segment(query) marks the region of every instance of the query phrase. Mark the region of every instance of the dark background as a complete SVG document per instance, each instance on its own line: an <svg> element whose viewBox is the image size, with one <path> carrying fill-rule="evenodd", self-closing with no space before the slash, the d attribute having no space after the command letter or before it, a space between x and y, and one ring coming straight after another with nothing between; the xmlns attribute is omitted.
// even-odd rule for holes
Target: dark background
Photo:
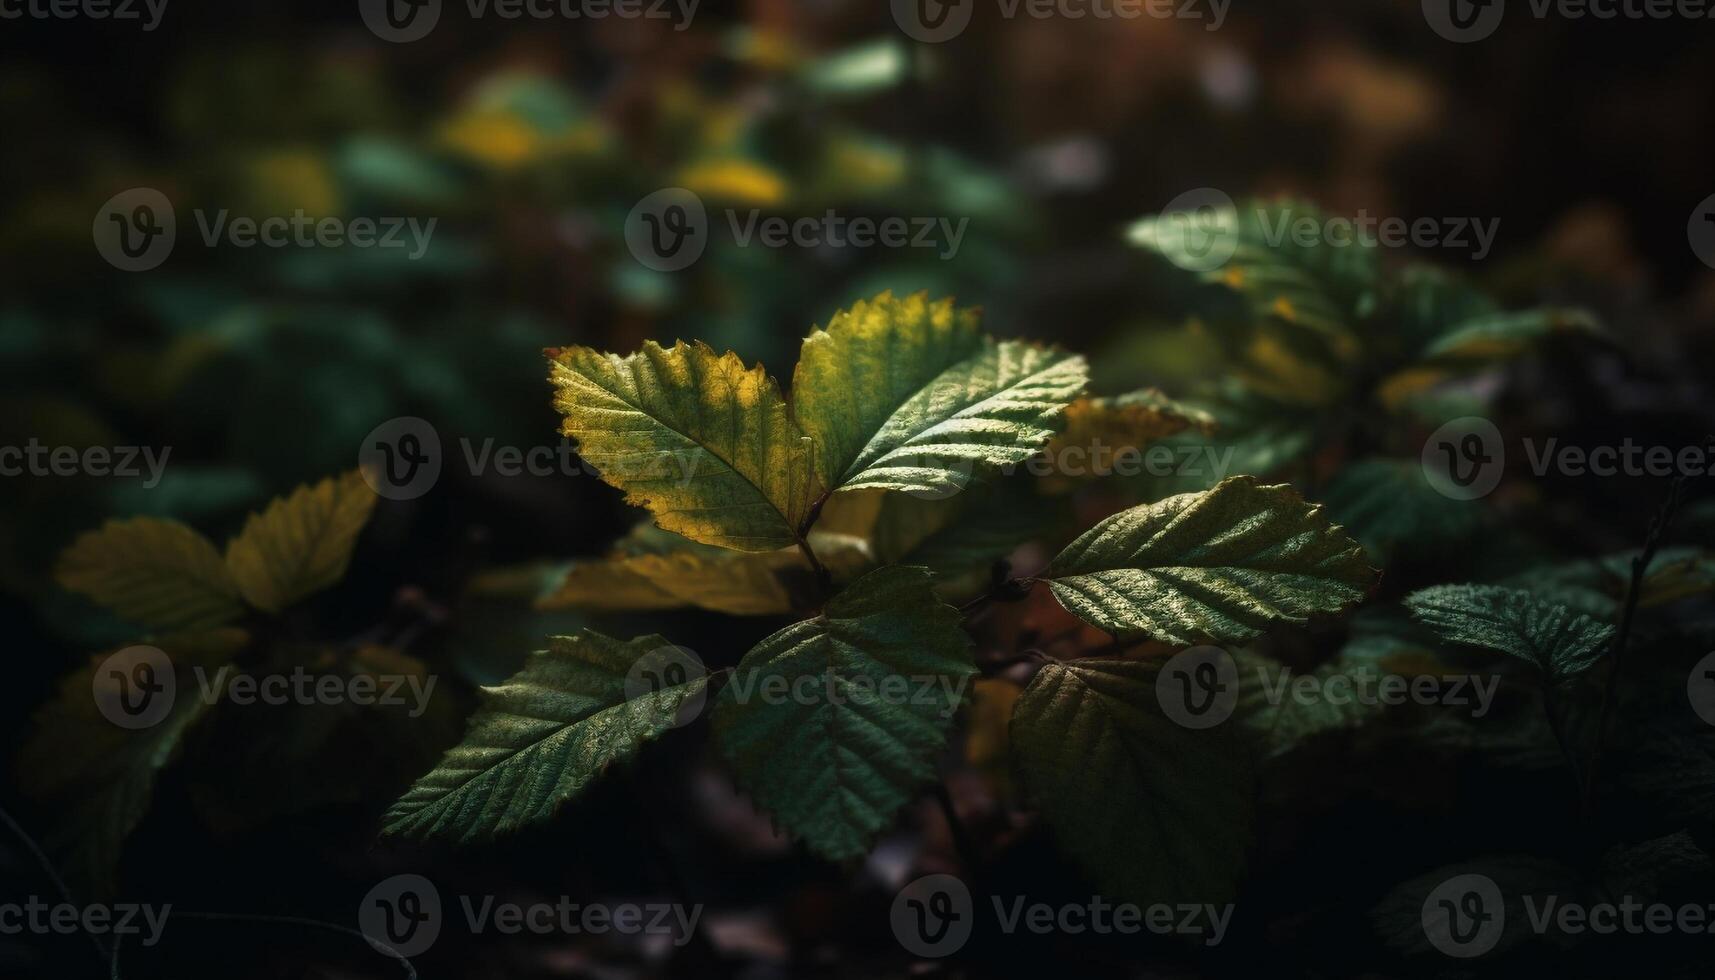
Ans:
<svg viewBox="0 0 1715 980"><path fill-rule="evenodd" d="M82 20L0 21L0 443L172 446L168 480L153 491L112 480L8 478L0 483L0 627L8 662L0 692L0 746L10 760L36 710L87 654L130 639L126 627L54 585L47 573L58 550L109 516L175 515L220 541L273 495L352 466L363 434L396 415L429 418L450 450L461 436L525 447L557 443L540 347L576 343L627 353L645 339L702 338L787 374L811 325L880 288L948 293L985 308L990 329L1087 351L1108 391L1195 381L1133 354L1129 339L1171 326L1163 275L1124 243L1123 227L1193 187L1306 196L1339 213L1500 218L1496 250L1480 265L1453 251L1422 256L1476 274L1510 305L1582 303L1604 316L1617 351L1551 350L1513 369L1515 408L1534 432L1687 444L1707 432L1715 275L1687 245L1686 221L1715 187L1715 22L1538 21L1516 12L1491 40L1456 46L1429 30L1416 2L1236 2L1218 33L1196 21L1002 20L984 3L964 36L937 47L909 42L877 2L701 3L689 31L654 22L472 21L452 2L428 39L394 46L367 33L353 3L169 3L158 30ZM162 779L119 869L122 894L190 910L296 914L350 925L360 896L388 874L422 870L451 893L661 899L680 887L720 920L724 968L748 976L897 974L908 966L885 926L892 887L906 868L946 867L947 835L930 805L910 809L864 868L833 868L778 840L709 762L701 725L672 734L541 830L463 852L375 844L378 814L457 737L479 685L507 676L543 636L587 621L471 595L473 575L522 562L596 555L633 523L617 493L589 477L474 477L450 460L439 486L419 501L380 504L345 581L301 612L305 628L326 641L377 632L443 675L436 711L422 719L312 721L309 747L256 730L206 733ZM1471 850L1463 830L1486 813L1496 846L1544 832L1508 811L1543 788L1508 776L1416 767L1405 748L1346 763L1372 790L1290 810L1264 851L1235 943L1209 954L1160 943L1041 940L978 955L977 973L1083 963L1114 975L1408 975L1421 969L1385 960L1363 914L1387 885ZM683 274L654 274L631 260L620 231L632 204L710 158L766 169L791 190L769 213L971 217L960 255L719 248ZM125 977L390 976L398 971L352 938L291 927L192 922L126 965ZM191 208L437 217L431 253L412 265L339 250L201 248ZM426 977L713 975L706 949L667 957L618 944L523 942L449 932L418 965ZM1588 557L1636 543L1662 487L1623 478L1546 485L1541 523L1561 553ZM950 778L974 823L997 842L994 878L1046 896L1089 894L1041 836L1004 811L981 776L963 767ZM161 269L130 275L104 264L90 242L91 216L115 192L159 187L178 205L179 246ZM712 662L729 662L780 623L688 613L602 620L607 632L695 638ZM904 67L870 88L817 85L820 59L863 45L894 46ZM6 781L0 802L38 836L52 822ZM76 947L52 950L55 977L93 968ZM3 869L28 892L40 883L22 852ZM872 152L882 176L845 161Z"/></svg>

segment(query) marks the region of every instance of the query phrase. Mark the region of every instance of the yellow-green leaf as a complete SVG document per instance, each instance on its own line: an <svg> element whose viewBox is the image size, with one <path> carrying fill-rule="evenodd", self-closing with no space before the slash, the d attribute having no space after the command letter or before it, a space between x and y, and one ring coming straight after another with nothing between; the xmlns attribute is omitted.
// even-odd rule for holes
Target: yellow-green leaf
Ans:
<svg viewBox="0 0 1715 980"><path fill-rule="evenodd" d="M86 594L126 620L142 626L161 629L198 628L234 620L245 611L236 585L216 547L198 532L175 521L144 517L120 521L110 521L97 530L85 533L60 555L55 578L66 588Z"/></svg>
<svg viewBox="0 0 1715 980"><path fill-rule="evenodd" d="M339 582L347 569L356 540L372 512L377 498L355 470L313 485L303 485L287 497L275 500L260 514L251 514L240 534L228 543L226 563L246 600L262 611L278 612L297 601Z"/></svg>
<svg viewBox="0 0 1715 980"><path fill-rule="evenodd" d="M794 423L776 384L759 366L747 368L735 353L719 355L702 343L665 348L647 341L639 352L625 358L580 347L551 351L555 407L564 417L561 433L576 440L580 454L611 484L625 491L628 502L650 509L660 527L704 543L740 551L765 552L795 545L800 525L819 492L814 475L809 441Z"/></svg>

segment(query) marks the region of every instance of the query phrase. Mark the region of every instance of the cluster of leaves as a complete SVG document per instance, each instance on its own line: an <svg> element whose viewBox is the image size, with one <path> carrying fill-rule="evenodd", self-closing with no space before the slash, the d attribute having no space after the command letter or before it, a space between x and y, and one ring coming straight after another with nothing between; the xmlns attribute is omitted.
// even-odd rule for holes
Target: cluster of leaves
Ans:
<svg viewBox="0 0 1715 980"><path fill-rule="evenodd" d="M147 517L113 521L76 539L63 553L55 576L63 587L83 594L143 632L136 639L165 653L175 671L173 704L167 716L149 727L123 728L100 716L98 702L116 697L132 678L101 668L113 651L97 657L63 681L58 696L37 714L34 735L22 750L20 767L26 790L60 815L52 845L73 855L77 879L104 890L110 885L123 842L148 810L157 774L171 762L195 726L217 725L221 693L233 678L251 670L304 668L371 673L415 667L405 658L376 649L332 649L320 645L282 641L270 624L290 607L334 585L344 576L358 537L377 502L360 475L354 472L299 488L251 516L222 552L204 536L180 522Z"/></svg>
<svg viewBox="0 0 1715 980"><path fill-rule="evenodd" d="M1331 217L1313 205L1291 200L1255 201L1193 215L1169 214L1143 219L1129 228L1128 240L1158 257L1195 288L1182 300L1190 319L1183 330L1147 337L1138 352L1115 360L1125 366L1146 355L1154 366L1180 364L1182 372L1203 382L1188 398L1216 418L1237 471L1317 480L1331 512L1381 561L1458 543L1480 527L1481 511L1439 494L1423 477L1418 456L1427 431L1458 417L1485 414L1496 385L1476 382L1556 335L1602 335L1591 315L1576 309L1507 310L1465 276L1420 263L1388 267L1373 236L1324 234ZM1232 257L1211 269L1206 248L1231 246ZM1337 466L1332 475L1314 469L1331 457Z"/></svg>
<svg viewBox="0 0 1715 980"><path fill-rule="evenodd" d="M859 857L934 775L968 682L980 669L964 619L987 599L1018 598L1039 582L1073 615L1121 640L1177 645L1250 640L1273 623L1298 623L1356 605L1377 579L1357 545L1290 489L1243 478L1113 515L1083 532L1034 577L998 580L962 612L938 595L932 568L913 557L931 549L896 544L913 532L958 571L982 570L1012 545L956 518L989 506L985 494L1000 493L1017 526L1052 497L1011 497L1001 471L1082 430L1134 426L1145 440L1169 429L1158 396L1087 400L1083 359L1059 350L984 336L975 311L925 297L882 294L837 314L805 340L788 399L763 371L699 344L649 345L625 358L579 348L550 351L557 406L584 456L653 517L658 529L634 533L612 558L571 569L551 601L607 608L700 604L735 612L792 609L812 614L758 642L733 667L645 685L628 684L672 643L658 635L623 641L592 632L555 640L510 681L490 690L464 741L391 808L387 832L412 837L484 838L548 816L610 764L676 724L686 704L712 700L712 731L737 779L789 834L830 859ZM1234 763L1198 761L1231 743L1197 737L1159 716L1152 678L1159 665L1114 656L1044 664L1011 712L1013 755L1030 793L1071 854L1118 893L1144 898L1227 893L1243 863L1248 791ZM823 696L786 702L754 697L769 686L802 691L805 679ZM933 697L880 698L890 679ZM868 521L860 534L829 531L829 519L849 528L858 514ZM848 557L823 562L829 544ZM796 567L796 589L778 573Z"/></svg>

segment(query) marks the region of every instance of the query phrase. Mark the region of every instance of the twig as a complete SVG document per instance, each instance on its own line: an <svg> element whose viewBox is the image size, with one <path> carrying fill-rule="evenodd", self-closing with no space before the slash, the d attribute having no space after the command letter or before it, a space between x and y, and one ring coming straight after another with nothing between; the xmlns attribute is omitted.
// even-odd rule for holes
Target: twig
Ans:
<svg viewBox="0 0 1715 980"><path fill-rule="evenodd" d="M1587 825L1592 818L1595 793L1612 711L1617 698L1618 684L1625 649L1629 638L1647 570L1676 514L1682 498L1686 476L1682 474L1673 480L1666 500L1651 519L1642 550L1631 561L1631 573L1620 621L1611 649L1609 670L1598 718L1588 771L1583 783L1582 815Z"/></svg>
<svg viewBox="0 0 1715 980"><path fill-rule="evenodd" d="M26 847L53 885L64 903L69 906L75 906L79 904L45 852L36 841L4 808L0 806L0 820ZM84 932L95 951L98 961L105 962L108 957L108 951L94 933Z"/></svg>

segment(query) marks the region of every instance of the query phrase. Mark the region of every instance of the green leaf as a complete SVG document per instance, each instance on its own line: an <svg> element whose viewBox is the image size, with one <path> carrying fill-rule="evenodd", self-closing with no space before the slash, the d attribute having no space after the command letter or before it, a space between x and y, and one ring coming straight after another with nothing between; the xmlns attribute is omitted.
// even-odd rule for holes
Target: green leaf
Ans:
<svg viewBox="0 0 1715 980"><path fill-rule="evenodd" d="M839 490L877 488L934 496L950 495L964 488L975 470L1025 461L1052 436L1066 407L1083 392L1088 372L1082 357L1016 342L994 342L977 335L975 311L955 311L949 300L930 305L923 293L899 302L885 292L870 303L856 305L807 338L794 380L795 411L801 424L817 443L818 469L829 487Z"/></svg>
<svg viewBox="0 0 1715 980"><path fill-rule="evenodd" d="M1156 689L1161 663L1109 660L1083 660L1045 665L1018 699L1011 722L1012 749L1026 789L1054 833L1056 840L1110 898L1142 904L1227 901L1234 892L1251 841L1253 787L1241 743L1226 725L1195 731L1175 724L1162 714Z"/></svg>
<svg viewBox="0 0 1715 980"><path fill-rule="evenodd" d="M701 672L635 697L628 696L628 678L643 657L673 645L654 634L623 642L586 629L579 637L550 637L548 649L534 654L522 670L500 686L485 688L482 705L462 741L388 810L384 833L417 839L450 838L465 842L487 838L550 819L561 805L582 790L614 762L631 758L642 744L673 727L685 702L701 695L708 680Z"/></svg>
<svg viewBox="0 0 1715 980"><path fill-rule="evenodd" d="M836 860L860 856L922 785L934 779L934 760L945 747L949 728L975 669L959 612L934 597L931 574L923 568L892 566L865 575L830 601L820 616L793 625L764 639L745 655L718 698L713 717L715 732L741 783L783 826L821 855Z"/></svg>
<svg viewBox="0 0 1715 980"><path fill-rule="evenodd" d="M262 513L250 515L241 533L227 544L226 565L246 600L261 611L278 612L297 601L337 583L345 574L358 536L368 520L377 499L357 471L300 487L287 498L276 499Z"/></svg>
<svg viewBox="0 0 1715 980"><path fill-rule="evenodd" d="M1420 460L1373 458L1356 461L1342 468L1329 483L1322 497L1329 514L1363 544L1372 557L1380 562L1400 555L1419 556L1444 552L1460 546L1481 528L1484 512L1482 506L1471 501L1453 499L1437 491L1426 478Z"/></svg>
<svg viewBox="0 0 1715 980"><path fill-rule="evenodd" d="M1421 356L1427 361L1488 364L1519 356L1545 337L1555 333L1571 332L1594 335L1601 333L1600 323L1590 314L1578 309L1541 309L1493 314L1462 322L1429 344Z"/></svg>
<svg viewBox="0 0 1715 980"><path fill-rule="evenodd" d="M833 315L825 329L816 329L804 340L793 380L793 408L801 428L815 441L819 476L829 486L840 486L867 445L903 405L948 369L981 353L984 339L979 327L980 311L974 308L956 309L951 298L930 302L925 291L897 300L891 292L886 292Z"/></svg>
<svg viewBox="0 0 1715 980"><path fill-rule="evenodd" d="M209 711L211 703L192 667L202 668L217 692L225 679L219 668L248 643L250 637L240 629L225 628L168 635L150 642L175 664L171 706L163 717L148 727L126 728L103 716L98 706L98 691L117 692L106 656L93 659L88 666L64 679L56 698L36 712L32 733L18 755L20 788L58 817L46 841L50 850L65 855L74 879L102 893L110 892L124 842L149 809L157 776L176 757L186 732Z"/></svg>
<svg viewBox="0 0 1715 980"><path fill-rule="evenodd" d="M1405 600L1414 617L1448 641L1502 652L1534 664L1555 683L1589 670L1600 659L1613 637L1615 628L1564 607L1535 599L1529 592L1496 586L1468 585L1445 585L1419 590Z"/></svg>
<svg viewBox="0 0 1715 980"><path fill-rule="evenodd" d="M193 529L172 520L137 518L123 521L110 521L99 529L82 535L60 555L55 579L64 587L85 594L130 622L157 629L195 629L231 621L245 612L238 588L215 546Z"/></svg>
<svg viewBox="0 0 1715 980"><path fill-rule="evenodd" d="M664 348L650 340L639 352L624 358L579 347L551 351L555 408L564 415L562 434L577 440L579 452L610 483L625 491L627 502L650 509L660 527L700 542L740 551L767 552L794 545L802 522L818 492L813 473L810 442L792 420L776 383L758 366L748 369L734 353L719 355L702 343Z"/></svg>
<svg viewBox="0 0 1715 980"><path fill-rule="evenodd" d="M1077 482L1061 471L1075 466L1084 467L1087 477L1104 477L1114 472L1120 454L1139 454L1151 444L1191 429L1205 438L1215 431L1215 418L1207 412L1173 401L1157 389L1146 389L1115 397L1080 398L1067 409L1064 430L1052 438L1046 450L1049 459L1060 464L1046 481L1052 489L1072 488ZM1082 455L1080 459L1069 458L1068 451Z"/></svg>
<svg viewBox="0 0 1715 980"><path fill-rule="evenodd" d="M1201 493L1185 494L1119 513L1097 524L1059 554L1043 575L1061 604L1084 621L1124 638L1143 636L1183 646L1201 641L1234 642L1253 638L1273 621L1304 623L1312 613L1338 613L1362 600L1379 575L1365 563L1362 548L1287 485L1260 486L1251 477L1237 477Z"/></svg>

